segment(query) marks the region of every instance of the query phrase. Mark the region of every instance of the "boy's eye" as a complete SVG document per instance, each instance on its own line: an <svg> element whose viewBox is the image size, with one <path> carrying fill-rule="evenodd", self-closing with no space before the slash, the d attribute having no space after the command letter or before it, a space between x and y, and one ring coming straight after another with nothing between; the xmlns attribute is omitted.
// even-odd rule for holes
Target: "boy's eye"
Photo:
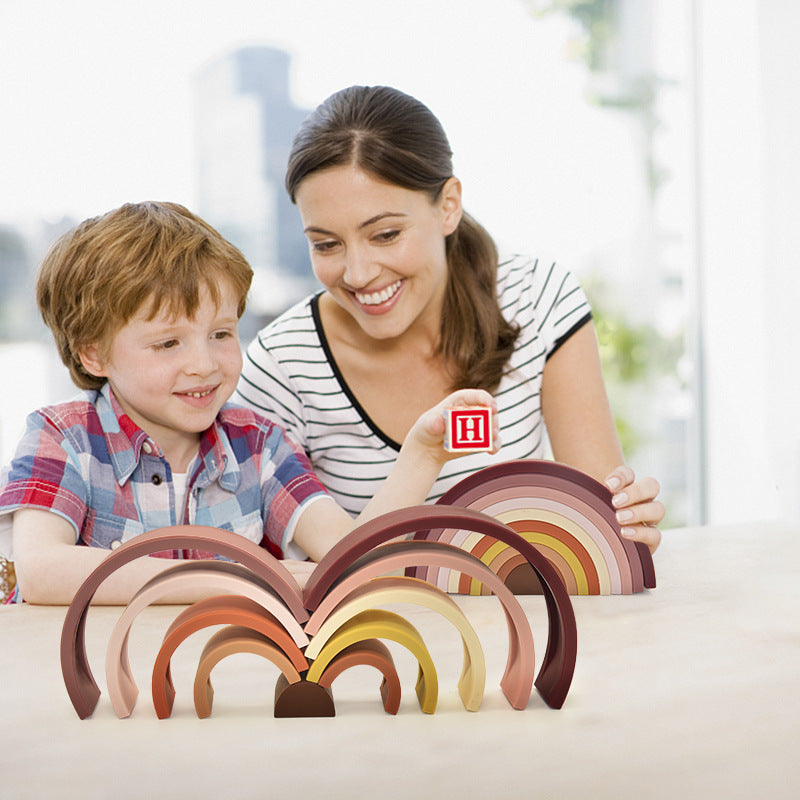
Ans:
<svg viewBox="0 0 800 800"><path fill-rule="evenodd" d="M221 330L217 331L213 334L213 338L220 340L227 339L233 335L232 331L228 330Z"/></svg>
<svg viewBox="0 0 800 800"><path fill-rule="evenodd" d="M155 345L155 349L160 350L165 350L174 348L179 343L177 339L169 339L171 340L166 340Z"/></svg>

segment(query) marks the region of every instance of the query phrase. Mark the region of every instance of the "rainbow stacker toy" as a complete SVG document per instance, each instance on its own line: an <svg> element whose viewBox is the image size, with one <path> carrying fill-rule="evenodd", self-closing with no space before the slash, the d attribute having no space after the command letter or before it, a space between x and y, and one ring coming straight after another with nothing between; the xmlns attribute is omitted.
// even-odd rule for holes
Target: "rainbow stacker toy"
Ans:
<svg viewBox="0 0 800 800"><path fill-rule="evenodd" d="M147 583L124 609L110 636L106 652L106 682L115 713L122 718L131 714L139 692L128 659L129 632L140 611L176 589L197 586L216 593L181 610L165 633L152 670L151 693L158 718L171 716L176 691L170 673L171 656L188 636L207 627L224 625L209 638L200 657L193 688L196 715L208 718L214 705L211 672L221 660L239 651L258 654L275 664L280 672L275 691L274 716L334 716L332 683L343 671L359 664L375 667L381 675L380 697L387 713L398 713L401 689L393 659L383 640L393 641L409 650L419 663L416 691L421 711L432 714L437 706L438 682L435 666L421 635L404 617L381 608L387 604L414 603L443 616L459 631L464 653L458 690L466 710L478 711L483 696L486 676L483 649L472 626L451 594L495 594L503 607L508 629L508 656L500 687L513 709L526 709L534 685L548 707L562 707L573 677L577 648L575 619L569 594L636 593L656 586L650 550L621 538L607 488L577 470L547 461L511 461L481 470L458 484L436 504L399 510L363 524L338 543L316 567L303 591L279 560L262 548L234 533L201 526L175 526L140 535L116 549L86 578L66 612L61 641L61 667L67 691L79 718L91 716L101 695L87 659L83 636L92 596L107 577L133 559L168 549L202 549L231 560L182 561ZM537 674L531 626L513 590L542 592L548 619L548 639Z"/></svg>

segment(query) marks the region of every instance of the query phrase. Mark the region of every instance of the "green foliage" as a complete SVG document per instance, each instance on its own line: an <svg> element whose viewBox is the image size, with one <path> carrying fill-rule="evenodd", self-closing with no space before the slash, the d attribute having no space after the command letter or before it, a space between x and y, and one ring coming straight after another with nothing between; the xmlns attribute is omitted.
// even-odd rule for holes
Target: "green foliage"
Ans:
<svg viewBox="0 0 800 800"><path fill-rule="evenodd" d="M629 457L646 443L646 438L633 420L637 411L641 412L640 404L642 396L650 396L656 389L655 384L660 378L676 375L678 362L683 351L683 338L681 333L666 337L650 322L633 322L609 300L611 293L607 281L594 274L583 279L586 292L590 299L598 339L603 372L615 414L617 429L624 452Z"/></svg>
<svg viewBox="0 0 800 800"><path fill-rule="evenodd" d="M594 314L604 372L606 379L620 384L643 383L658 375L663 375L674 371L680 351L680 343L672 339L665 338L650 324L635 324L627 321L621 313L607 313L595 310Z"/></svg>
<svg viewBox="0 0 800 800"><path fill-rule="evenodd" d="M534 17L542 17L555 13L566 14L576 23L581 33L580 39L573 44L573 49L586 64L591 72L607 69L609 60L614 49L617 23L618 0L523 0Z"/></svg>

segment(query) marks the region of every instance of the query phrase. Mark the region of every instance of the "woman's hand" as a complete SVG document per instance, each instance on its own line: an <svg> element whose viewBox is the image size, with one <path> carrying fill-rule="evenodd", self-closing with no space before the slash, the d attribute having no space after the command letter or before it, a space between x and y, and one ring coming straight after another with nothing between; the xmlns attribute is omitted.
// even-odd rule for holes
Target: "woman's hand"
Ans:
<svg viewBox="0 0 800 800"><path fill-rule="evenodd" d="M443 465L459 454L446 452L443 445L445 429L444 411L449 408L482 406L491 409L494 438L492 453L499 449L499 428L496 403L490 393L481 390L461 390L453 393L417 419L406 437L390 473L355 520L330 497L314 501L302 512L295 529L294 540L312 559L321 560L329 550L355 527L388 512L424 503ZM304 587L316 564L284 561L284 565L290 570L299 584Z"/></svg>
<svg viewBox="0 0 800 800"><path fill-rule="evenodd" d="M490 393L476 389L463 389L452 393L431 409L421 415L410 431L406 441L410 446L413 442L430 452L441 464L462 454L455 452L448 452L444 450L445 420L445 410L466 407L485 407L490 409L492 424L492 449L487 451L493 454L499 451L501 446L496 402Z"/></svg>
<svg viewBox="0 0 800 800"><path fill-rule="evenodd" d="M616 510L617 519L621 526L621 533L625 538L646 543L652 554L661 542L661 534L657 526L664 519L665 509L662 503L656 499L661 487L656 479L648 477L637 480L633 470L627 466L619 466L604 481L613 493L612 503Z"/></svg>

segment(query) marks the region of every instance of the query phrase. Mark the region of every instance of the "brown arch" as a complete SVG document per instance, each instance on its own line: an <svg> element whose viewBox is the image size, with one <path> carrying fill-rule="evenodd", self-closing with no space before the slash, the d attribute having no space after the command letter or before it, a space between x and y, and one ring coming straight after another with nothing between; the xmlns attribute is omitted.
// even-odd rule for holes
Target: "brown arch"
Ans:
<svg viewBox="0 0 800 800"><path fill-rule="evenodd" d="M203 647L196 672L193 691L196 713L199 718L206 718L210 716L213 703L214 691L210 678L213 668L223 659L233 654L248 653L258 655L270 661L278 667L289 683L299 682L301 677L294 663L269 637L258 631L238 625L229 625L213 635Z"/></svg>
<svg viewBox="0 0 800 800"><path fill-rule="evenodd" d="M401 685L392 656L387 646L380 639L365 639L350 645L336 655L325 669L318 682L322 687L330 689L334 680L345 670L355 666L372 666L379 670L382 676L380 692L385 712L395 715L399 709L401 698Z"/></svg>
<svg viewBox="0 0 800 800"><path fill-rule="evenodd" d="M152 693L154 706L159 720L171 715L175 694L171 675L170 664L172 655L181 643L192 634L204 628L217 625L237 625L256 631L264 635L284 652L299 673L308 669L308 663L300 649L279 621L269 612L249 598L237 595L222 595L198 601L182 611L168 628L154 663L152 675Z"/></svg>
<svg viewBox="0 0 800 800"><path fill-rule="evenodd" d="M62 672L66 688L75 710L82 719L91 715L99 699L100 692L89 665L85 647L85 625L89 606L95 593L104 580L123 565L139 557L169 549L198 549L215 553L243 564L269 583L302 625L309 617L302 603L300 590L295 580L282 564L264 549L237 534L207 526L175 526L155 530L137 536L110 553L81 585L67 610L63 626L60 649Z"/></svg>

